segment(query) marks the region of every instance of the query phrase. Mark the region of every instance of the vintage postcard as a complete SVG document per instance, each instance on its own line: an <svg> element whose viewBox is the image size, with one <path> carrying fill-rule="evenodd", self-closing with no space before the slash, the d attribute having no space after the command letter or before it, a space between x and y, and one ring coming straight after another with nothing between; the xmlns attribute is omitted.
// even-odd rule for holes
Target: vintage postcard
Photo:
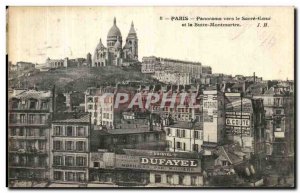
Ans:
<svg viewBox="0 0 300 193"><path fill-rule="evenodd" d="M295 188L295 136L294 23L295 7L50 7L30 7L12 6L7 8L7 58L8 82L7 173L7 187L12 188L203 188Z"/></svg>

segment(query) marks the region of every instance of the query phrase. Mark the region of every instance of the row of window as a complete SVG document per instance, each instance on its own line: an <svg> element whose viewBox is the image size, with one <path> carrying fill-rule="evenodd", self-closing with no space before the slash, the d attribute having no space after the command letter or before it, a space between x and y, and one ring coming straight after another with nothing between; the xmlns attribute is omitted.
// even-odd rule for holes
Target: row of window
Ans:
<svg viewBox="0 0 300 193"><path fill-rule="evenodd" d="M65 148L63 145L63 141L53 141L53 148L54 150L63 151L61 150L70 151L86 151L86 142L84 141L65 141Z"/></svg>
<svg viewBox="0 0 300 193"><path fill-rule="evenodd" d="M187 150L186 147L186 143L184 142L175 142L175 149L186 151ZM193 151L199 152L199 145L197 144L192 144L193 148ZM168 148L170 148L174 149L174 145L172 141L168 141Z"/></svg>
<svg viewBox="0 0 300 193"><path fill-rule="evenodd" d="M187 136L186 134L186 130L184 129L175 129L167 128L166 133L167 131L167 136L172 136L172 131L176 131L176 135L175 136L179 138L190 138L190 136ZM197 139L201 139L202 141L203 137L203 133L199 131L193 131L189 130L187 131L193 132L193 136L191 136L191 137Z"/></svg>
<svg viewBox="0 0 300 193"><path fill-rule="evenodd" d="M46 142L41 140L10 140L10 142L9 147L13 150L19 150L17 151L23 150L27 152L36 151L41 151L45 150L46 146Z"/></svg>
<svg viewBox="0 0 300 193"><path fill-rule="evenodd" d="M69 181L84 182L86 179L86 174L83 172L67 172L59 171L55 171L53 172L54 180L65 181Z"/></svg>
<svg viewBox="0 0 300 193"><path fill-rule="evenodd" d="M49 102L44 101L40 102L40 107L39 104L36 100L24 101L14 100L12 103L12 109L24 109L39 110L39 109L42 110L47 110L49 106L48 103Z"/></svg>
<svg viewBox="0 0 300 193"><path fill-rule="evenodd" d="M28 116L25 115L27 114L10 114L10 123L19 123L36 124L46 124L46 115L44 114L28 114Z"/></svg>
<svg viewBox="0 0 300 193"><path fill-rule="evenodd" d="M135 135L123 136L117 137L113 137L113 143L116 144L122 143L123 144L133 144L135 143L144 142L159 141L161 136L157 133L153 134L148 134L144 133L144 134ZM110 138L109 138L106 140L110 140Z"/></svg>
<svg viewBox="0 0 300 193"><path fill-rule="evenodd" d="M176 108L164 107L162 110L165 111L170 112L168 111L172 112L175 111L173 112L177 112L181 113L179 112L186 113L192 113L192 109L190 108ZM159 106L155 106L154 110L161 110L160 108Z"/></svg>
<svg viewBox="0 0 300 193"><path fill-rule="evenodd" d="M46 134L46 129L42 128L41 129L37 128L10 128L10 136L45 136Z"/></svg>
<svg viewBox="0 0 300 193"><path fill-rule="evenodd" d="M35 167L33 166L39 167L37 166L43 167L41 166L46 166L47 164L46 158L42 157L35 156L19 155L12 155L8 158L10 159L9 163L13 164L12 165L20 166L24 166Z"/></svg>
<svg viewBox="0 0 300 193"><path fill-rule="evenodd" d="M97 97L94 97L90 96L89 98L88 96L87 102L89 103L93 103L93 102L97 103L99 99L99 97L95 96ZM104 103L112 103L113 101L113 97L112 96L108 97L108 96L104 98Z"/></svg>
<svg viewBox="0 0 300 193"><path fill-rule="evenodd" d="M65 126L67 127L59 126L54 126L53 135L56 136L86 136L86 128L81 126L74 127L72 126Z"/></svg>
<svg viewBox="0 0 300 193"><path fill-rule="evenodd" d="M168 174L166 180L168 184L176 184L174 180L174 175ZM181 185L189 185L184 183L185 176L183 175L179 175L178 178L178 184ZM162 177L162 175L160 174L155 174L155 183L161 183L163 182ZM197 185L197 176L191 176L191 184L189 184L193 186Z"/></svg>
<svg viewBox="0 0 300 193"><path fill-rule="evenodd" d="M106 54L105 52L101 53L97 53L97 59L102 58L104 58Z"/></svg>
<svg viewBox="0 0 300 193"><path fill-rule="evenodd" d="M74 156L53 156L53 165L56 166L87 166L87 161L86 157L81 157L83 156L78 157L77 155L76 159Z"/></svg>
<svg viewBox="0 0 300 193"><path fill-rule="evenodd" d="M103 111L112 111L113 110L113 106L111 105L107 105L106 107L102 107L101 111L102 110ZM88 106L88 110L94 110L92 109L97 110L98 110L98 105L94 105L90 104Z"/></svg>

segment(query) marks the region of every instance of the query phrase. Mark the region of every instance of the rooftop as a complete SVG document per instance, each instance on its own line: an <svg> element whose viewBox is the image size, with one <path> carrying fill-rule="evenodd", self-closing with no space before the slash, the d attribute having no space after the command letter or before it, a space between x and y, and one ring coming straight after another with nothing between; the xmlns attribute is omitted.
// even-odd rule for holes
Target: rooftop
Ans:
<svg viewBox="0 0 300 193"><path fill-rule="evenodd" d="M154 130L152 131L148 129L150 128L132 128L130 129L117 129L107 130L107 134L117 135L124 134L136 134L143 133L158 132L163 132L160 130Z"/></svg>
<svg viewBox="0 0 300 193"><path fill-rule="evenodd" d="M53 123L89 123L90 121L89 113L78 113L72 112L70 113L63 113L57 114L54 118Z"/></svg>
<svg viewBox="0 0 300 193"><path fill-rule="evenodd" d="M50 98L51 96L51 91L45 91L29 90L25 90L15 89L11 95L10 98L25 99L39 99Z"/></svg>
<svg viewBox="0 0 300 193"><path fill-rule="evenodd" d="M201 130L201 124L199 122L195 123L194 127L193 124L190 122L178 122L172 125L167 126L169 127L174 128L179 128L190 129L194 129L194 128L199 130L200 128Z"/></svg>

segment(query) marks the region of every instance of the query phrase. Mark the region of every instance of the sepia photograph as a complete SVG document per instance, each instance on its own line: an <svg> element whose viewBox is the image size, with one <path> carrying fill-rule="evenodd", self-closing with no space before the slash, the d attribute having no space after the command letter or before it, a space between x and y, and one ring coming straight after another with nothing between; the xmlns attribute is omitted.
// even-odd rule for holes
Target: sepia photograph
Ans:
<svg viewBox="0 0 300 193"><path fill-rule="evenodd" d="M235 188L260 189L264 188L281 189L295 189L296 183L295 81L295 7L290 6L222 7L181 6L175 7L143 6L139 7L71 6L8 6L6 10L7 104L6 153L7 157L6 170L7 185L8 189L29 188L49 189L74 188L153 189L157 188L172 189L220 189Z"/></svg>

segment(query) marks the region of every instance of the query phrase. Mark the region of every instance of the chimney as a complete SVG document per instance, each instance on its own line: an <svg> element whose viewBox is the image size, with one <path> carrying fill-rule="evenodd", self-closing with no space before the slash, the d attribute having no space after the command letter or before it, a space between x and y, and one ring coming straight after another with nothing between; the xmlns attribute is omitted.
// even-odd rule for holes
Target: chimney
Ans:
<svg viewBox="0 0 300 193"><path fill-rule="evenodd" d="M253 76L254 83L256 83L256 78L255 73L254 71Z"/></svg>

